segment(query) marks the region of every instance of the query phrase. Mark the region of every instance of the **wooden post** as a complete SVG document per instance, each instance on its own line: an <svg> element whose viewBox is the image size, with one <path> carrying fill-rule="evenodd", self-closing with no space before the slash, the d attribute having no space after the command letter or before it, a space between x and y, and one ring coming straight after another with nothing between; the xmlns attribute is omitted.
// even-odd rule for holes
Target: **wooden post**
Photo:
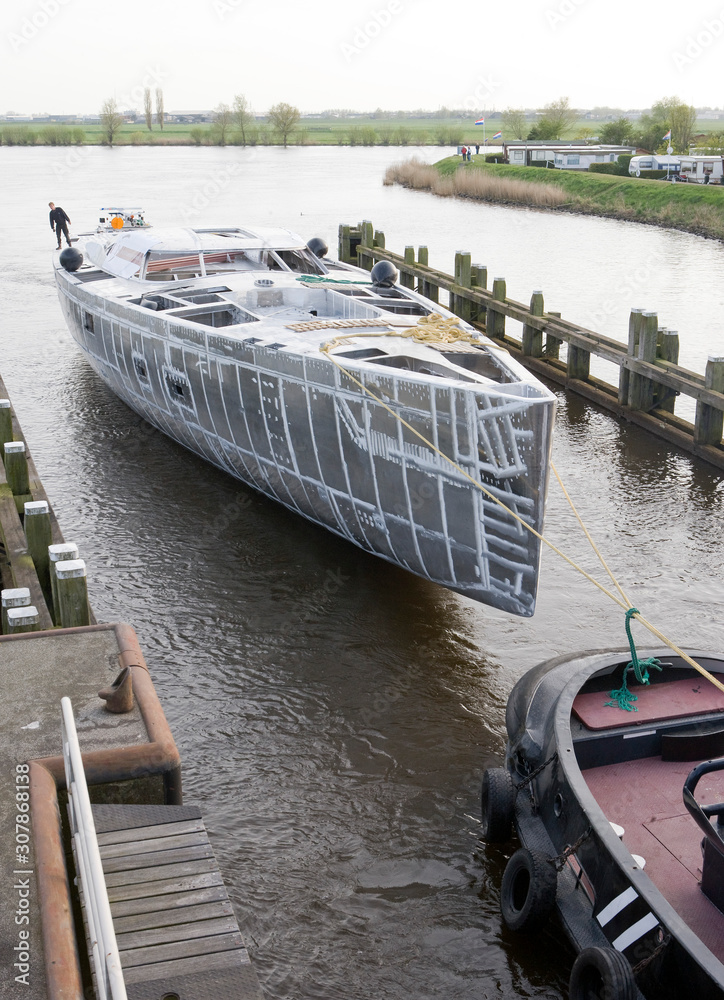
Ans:
<svg viewBox="0 0 724 1000"><path fill-rule="evenodd" d="M590 372L590 351L575 345L569 341L567 360L567 378L585 381L589 378Z"/></svg>
<svg viewBox="0 0 724 1000"><path fill-rule="evenodd" d="M677 331L671 331L661 328L657 335L657 358L678 365L679 351L679 337ZM657 384L656 391L655 408L674 413L677 391L661 384Z"/></svg>
<svg viewBox="0 0 724 1000"><path fill-rule="evenodd" d="M523 328L522 337L522 351L525 356L539 358L543 356L543 345L542 330L526 324ZM530 303L530 312L532 316L542 317L544 313L544 300L542 291L533 291Z"/></svg>
<svg viewBox="0 0 724 1000"><path fill-rule="evenodd" d="M487 310L486 324L488 337L503 338L505 334L505 315L497 311L492 307L488 305ZM504 302L506 297L506 282L504 278L495 278L493 281L492 296L494 301Z"/></svg>
<svg viewBox="0 0 724 1000"><path fill-rule="evenodd" d="M404 271L401 271L400 276L400 284L404 287L409 288L414 290L415 280L414 274L405 273ZM406 246L404 250L404 260L406 264L415 265L415 252L413 246Z"/></svg>
<svg viewBox="0 0 724 1000"><path fill-rule="evenodd" d="M431 287L429 282L420 276L418 283L418 289L419 293L427 298L431 298ZM427 246L418 246L417 258L418 264L427 267L429 258Z"/></svg>
<svg viewBox="0 0 724 1000"><path fill-rule="evenodd" d="M48 545L48 551L50 566L50 577L52 600L52 604L51 611L54 623L60 625L56 570L57 563L64 561L77 560L79 557L79 550L77 545L73 543L61 543Z"/></svg>
<svg viewBox="0 0 724 1000"><path fill-rule="evenodd" d="M471 263L471 254L468 252L457 252L455 255L455 280L458 285L464 288L472 288ZM470 300L458 294L451 295L452 311L461 318L466 321L470 321L472 312Z"/></svg>
<svg viewBox="0 0 724 1000"><path fill-rule="evenodd" d="M58 613L60 626L64 628L90 625L90 612L87 591L86 566L83 559L57 562L55 567L58 598Z"/></svg>
<svg viewBox="0 0 724 1000"><path fill-rule="evenodd" d="M2 633L7 635L8 627L7 611L11 608L26 607L30 606L31 600L29 587L3 589L0 596L2 608Z"/></svg>
<svg viewBox="0 0 724 1000"><path fill-rule="evenodd" d="M6 477L14 496L20 496L29 494L29 479L25 445L24 441L9 441L4 443Z"/></svg>
<svg viewBox="0 0 724 1000"><path fill-rule="evenodd" d="M633 308L630 313L629 322L627 353L629 357L637 357L639 338L642 323L643 309L639 308ZM621 366L619 376L619 385L618 400L620 404L629 405L630 374L630 370Z"/></svg>
<svg viewBox="0 0 724 1000"><path fill-rule="evenodd" d="M360 239L357 248L354 247L354 240L351 241L353 251L361 246L372 248L374 245L374 228L372 222L368 220L364 220L360 226ZM356 261L352 262L356 264L370 271L374 263L372 256L363 251L356 254Z"/></svg>
<svg viewBox="0 0 724 1000"><path fill-rule="evenodd" d="M52 599L52 594L50 578L50 564L48 548L52 541L52 534L49 505L47 501L33 501L24 503L24 528L28 546L28 551L33 561L46 603L50 607Z"/></svg>
<svg viewBox="0 0 724 1000"><path fill-rule="evenodd" d="M4 442L8 442L13 440L12 416L11 405L9 399L0 399L0 448L4 456Z"/></svg>
<svg viewBox="0 0 724 1000"><path fill-rule="evenodd" d="M722 441L724 418L724 411L705 403L697 402L694 435L695 444L708 445L720 445ZM705 376L705 387L717 392L724 393L724 357L710 357L707 361Z"/></svg>
<svg viewBox="0 0 724 1000"><path fill-rule="evenodd" d="M40 631L38 611L34 605L14 607L7 609L7 634L12 635L27 632Z"/></svg>
<svg viewBox="0 0 724 1000"><path fill-rule="evenodd" d="M478 264L473 265L471 270L472 286L475 288L483 290L487 290L487 266Z"/></svg>
<svg viewBox="0 0 724 1000"><path fill-rule="evenodd" d="M546 330L546 337L544 353L546 358L555 359L559 359L560 353L560 348L563 341ZM547 314L553 317L560 318L562 313L552 311Z"/></svg>
<svg viewBox="0 0 724 1000"><path fill-rule="evenodd" d="M379 230L374 230L374 246L383 249L385 248L385 236L384 232Z"/></svg>
<svg viewBox="0 0 724 1000"><path fill-rule="evenodd" d="M631 408L648 412L654 407L654 398L655 384L652 379L632 371L629 380L629 397L628 404ZM653 363L656 357L656 347L658 327L658 321L657 314L653 312L643 312L636 355L639 360Z"/></svg>
<svg viewBox="0 0 724 1000"><path fill-rule="evenodd" d="M350 225L340 224L338 230L338 259L343 262L348 263L352 263L351 256L351 229Z"/></svg>

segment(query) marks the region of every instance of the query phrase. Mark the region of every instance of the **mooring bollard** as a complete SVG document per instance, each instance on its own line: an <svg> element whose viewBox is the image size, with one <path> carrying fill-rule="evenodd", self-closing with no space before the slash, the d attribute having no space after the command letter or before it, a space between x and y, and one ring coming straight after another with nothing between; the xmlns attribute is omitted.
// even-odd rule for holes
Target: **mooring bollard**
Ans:
<svg viewBox="0 0 724 1000"><path fill-rule="evenodd" d="M463 251L455 253L454 270L455 283L464 288L472 288L472 269L470 252ZM450 301L451 310L463 320L468 321L472 320L472 301L458 294L450 294Z"/></svg>
<svg viewBox="0 0 724 1000"><path fill-rule="evenodd" d="M50 578L50 563L48 548L52 541L52 534L49 505L47 501L33 501L24 503L24 527L29 553L33 561L39 581L47 604L50 602L52 593Z"/></svg>
<svg viewBox="0 0 724 1000"><path fill-rule="evenodd" d="M7 610L7 617L8 621L7 630L7 635L12 635L25 632L39 631L40 629L38 612L35 606L29 604L28 606L12 607Z"/></svg>
<svg viewBox="0 0 724 1000"><path fill-rule="evenodd" d="M4 456L4 446L3 442L13 441L12 417L10 400L6 399L0 399L0 447Z"/></svg>
<svg viewBox="0 0 724 1000"><path fill-rule="evenodd" d="M31 601L29 588L24 587L22 588L11 588L2 590L0 596L0 600L2 607L2 630L3 634L7 634L8 628L8 622L7 613L9 609L14 608L26 607L30 606Z"/></svg>
<svg viewBox="0 0 724 1000"><path fill-rule="evenodd" d="M29 494L29 477L25 445L24 441L5 441L4 446L4 461L7 480L14 496L20 496Z"/></svg>
<svg viewBox="0 0 724 1000"><path fill-rule="evenodd" d="M492 306L488 306L486 320L486 331L489 337L503 338L505 334L505 314L496 310ZM506 280L503 278L495 278L493 281L492 296L494 301L504 302L506 298Z"/></svg>
<svg viewBox="0 0 724 1000"><path fill-rule="evenodd" d="M58 611L59 625L64 628L90 625L90 610L88 602L85 560L79 559L56 562L55 569L58 598Z"/></svg>
<svg viewBox="0 0 724 1000"><path fill-rule="evenodd" d="M628 335L627 354L630 357L637 357L639 339L644 309L637 307L630 310ZM630 382L631 374L630 370L622 365L620 368L619 379L618 403L628 406L629 400Z"/></svg>
<svg viewBox="0 0 724 1000"><path fill-rule="evenodd" d="M79 551L78 546L74 543L60 543L47 546L50 566L50 577L52 600L51 614L56 625L60 625L59 608L59 603L57 587L56 569L57 563L64 561L78 560L79 556Z"/></svg>
<svg viewBox="0 0 724 1000"><path fill-rule="evenodd" d="M543 356L543 337L542 330L526 324L523 328L522 337L522 350L524 355L537 358ZM542 291L533 291L530 302L530 312L532 316L542 317L544 313L544 300Z"/></svg>
<svg viewBox="0 0 724 1000"><path fill-rule="evenodd" d="M724 425L724 411L705 403L698 401L696 407L694 438L695 443L703 445L717 445L721 444ZM705 375L705 384L706 388L720 393L724 392L724 357L708 357Z"/></svg>
<svg viewBox="0 0 724 1000"><path fill-rule="evenodd" d="M635 356L638 360L653 363L656 358L658 323L657 312L643 312L641 316L637 346ZM653 380L636 372L631 372L629 380L629 393L628 404L631 408L648 412L654 407L655 384Z"/></svg>
<svg viewBox="0 0 724 1000"><path fill-rule="evenodd" d="M415 275L401 270L399 282L401 286L414 290L415 282ZM414 267L415 265L415 252L413 246L406 246L404 250L404 262Z"/></svg>

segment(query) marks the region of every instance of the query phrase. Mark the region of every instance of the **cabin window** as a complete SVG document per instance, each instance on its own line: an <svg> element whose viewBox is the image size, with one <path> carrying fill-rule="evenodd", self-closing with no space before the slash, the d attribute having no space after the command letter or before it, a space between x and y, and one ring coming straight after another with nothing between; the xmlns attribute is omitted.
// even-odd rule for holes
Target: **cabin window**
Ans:
<svg viewBox="0 0 724 1000"><path fill-rule="evenodd" d="M94 324L94 318L92 314L88 312L84 311L83 316L83 327L86 332L95 335Z"/></svg>
<svg viewBox="0 0 724 1000"><path fill-rule="evenodd" d="M543 150L533 150L532 155L533 160L542 160L547 158L547 153Z"/></svg>
<svg viewBox="0 0 724 1000"><path fill-rule="evenodd" d="M150 280L166 281L200 276L203 272L200 258L198 253L164 251L150 251L147 256L145 277Z"/></svg>
<svg viewBox="0 0 724 1000"><path fill-rule="evenodd" d="M567 156L567 165L578 165L580 162L580 156L576 154L572 154Z"/></svg>
<svg viewBox="0 0 724 1000"><path fill-rule="evenodd" d="M703 170L704 174L709 174L713 173L714 166L713 162L705 162L703 165Z"/></svg>
<svg viewBox="0 0 724 1000"><path fill-rule="evenodd" d="M134 368L139 379L148 382L148 372L145 358L135 355L134 354L133 360Z"/></svg>
<svg viewBox="0 0 724 1000"><path fill-rule="evenodd" d="M524 158L524 152L521 150L514 150L512 154L513 160L522 162Z"/></svg>

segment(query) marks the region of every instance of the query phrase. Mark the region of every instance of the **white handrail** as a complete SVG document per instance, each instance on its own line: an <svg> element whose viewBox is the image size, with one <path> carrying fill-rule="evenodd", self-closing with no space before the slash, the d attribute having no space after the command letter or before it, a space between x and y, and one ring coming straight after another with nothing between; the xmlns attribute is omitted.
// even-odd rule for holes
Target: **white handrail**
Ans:
<svg viewBox="0 0 724 1000"><path fill-rule="evenodd" d="M82 883L86 905L86 915L98 990L99 1000L127 1000L126 992L95 828L71 703L67 696L61 699L63 753L70 811L71 831L75 845L79 877Z"/></svg>

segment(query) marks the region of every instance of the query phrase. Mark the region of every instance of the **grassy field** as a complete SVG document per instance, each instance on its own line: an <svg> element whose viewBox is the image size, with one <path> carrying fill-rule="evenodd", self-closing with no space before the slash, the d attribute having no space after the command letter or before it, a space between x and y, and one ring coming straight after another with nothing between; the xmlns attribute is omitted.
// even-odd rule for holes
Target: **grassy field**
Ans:
<svg viewBox="0 0 724 1000"><path fill-rule="evenodd" d="M483 128L468 120L434 117L408 117L394 114L383 116L373 114L354 117L303 118L289 141L293 144L326 145L426 145L446 147L483 142ZM162 131L155 123L150 133L142 121L122 126L116 141L120 145L171 145L218 144L218 134L211 123L193 124L166 124ZM37 145L64 144L79 141L67 133L78 130L84 144L101 144L105 139L100 125L60 126L41 124L7 124L0 122L0 141L4 144ZM248 132L252 144L277 144L279 140L264 121L255 121ZM582 138L595 135L600 123L581 120L571 132L570 138ZM724 132L724 120L700 119L695 127L698 132ZM486 136L493 134L502 127L500 119L489 119ZM231 129L224 144L239 144L238 133ZM51 141L52 131L56 131L55 142Z"/></svg>
<svg viewBox="0 0 724 1000"><path fill-rule="evenodd" d="M506 204L521 204L629 220L679 229L718 239L724 239L724 186L688 184L570 171L487 164L481 155L464 164L458 157L447 157L430 168L421 163L401 165L388 171L386 182L433 191L444 196L466 197Z"/></svg>

